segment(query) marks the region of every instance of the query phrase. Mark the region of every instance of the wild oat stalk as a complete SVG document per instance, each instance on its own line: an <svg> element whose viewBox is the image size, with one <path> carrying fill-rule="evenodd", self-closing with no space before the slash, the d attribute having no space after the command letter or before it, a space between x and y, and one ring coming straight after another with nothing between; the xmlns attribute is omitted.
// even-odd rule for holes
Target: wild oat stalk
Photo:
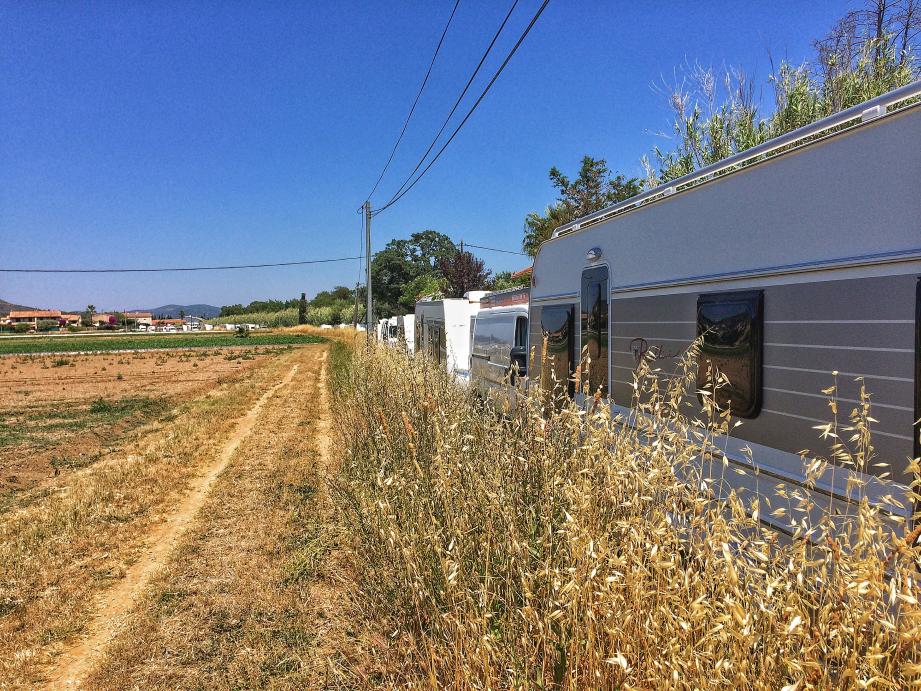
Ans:
<svg viewBox="0 0 921 691"><path fill-rule="evenodd" d="M788 489L783 507L726 492L727 473L719 441L734 422L712 404L712 391L702 392L704 419L690 420L687 391L694 392L695 352L688 353L677 378L662 378L644 361L637 375L634 424L611 422L609 410L596 404L593 414L571 404L550 407L536 397L524 399L514 411L498 416L431 364L389 349L359 350L339 381L343 466L337 494L353 539L359 592L369 614L392 638L386 685L437 688L835 688L860 685L898 689L921 685L921 610L918 603L918 534L900 540L880 512L863 500L833 526L800 490ZM869 406L860 405L845 424L824 430L834 443L832 461L803 458L813 479L828 463L859 468L869 456ZM757 520L769 512L796 536L782 540Z"/></svg>

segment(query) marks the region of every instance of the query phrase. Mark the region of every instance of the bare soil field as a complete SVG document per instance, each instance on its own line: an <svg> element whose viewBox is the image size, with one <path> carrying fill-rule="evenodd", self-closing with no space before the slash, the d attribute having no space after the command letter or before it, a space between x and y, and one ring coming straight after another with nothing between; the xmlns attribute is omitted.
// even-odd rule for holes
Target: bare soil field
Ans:
<svg viewBox="0 0 921 691"><path fill-rule="evenodd" d="M234 687L311 677L325 671L328 647L313 637L319 607L312 588L320 570L317 564L330 552L329 539L314 528L326 494L318 489L326 463L328 408L323 382L327 345L291 349L252 362L206 391L197 391L148 424L143 435L128 435L119 449L93 465L49 479L40 492L20 494L0 517L0 688L23 688ZM182 650L203 646L214 653L191 668ZM174 608L166 621L153 617L165 604ZM131 637L143 631L144 648L139 650Z"/></svg>
<svg viewBox="0 0 921 691"><path fill-rule="evenodd" d="M94 463L120 444L126 435L140 432L144 425L168 413L176 404L240 375L278 353L281 349L220 350L113 353L67 356L24 356L0 358L0 508L7 503L9 492L32 489L51 477Z"/></svg>

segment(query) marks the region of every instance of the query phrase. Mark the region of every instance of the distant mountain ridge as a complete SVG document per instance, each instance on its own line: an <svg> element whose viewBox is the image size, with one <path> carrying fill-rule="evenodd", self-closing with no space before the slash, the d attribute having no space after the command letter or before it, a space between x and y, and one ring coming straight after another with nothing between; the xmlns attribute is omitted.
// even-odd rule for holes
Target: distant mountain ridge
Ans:
<svg viewBox="0 0 921 691"><path fill-rule="evenodd" d="M207 304L198 304L184 305L170 304L158 307L139 309L129 311L136 311L149 312L155 315L160 315L166 318L179 318L180 312L187 316L196 316L206 318L211 318L219 316L222 308Z"/></svg>
<svg viewBox="0 0 921 691"><path fill-rule="evenodd" d="M5 300L0 299L0 316L7 316L11 311L34 310L37 308L32 307L9 302Z"/></svg>

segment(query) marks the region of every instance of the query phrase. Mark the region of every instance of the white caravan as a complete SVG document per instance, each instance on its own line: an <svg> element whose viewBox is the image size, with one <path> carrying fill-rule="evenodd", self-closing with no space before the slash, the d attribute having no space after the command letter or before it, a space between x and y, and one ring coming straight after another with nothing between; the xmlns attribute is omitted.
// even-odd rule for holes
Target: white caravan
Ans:
<svg viewBox="0 0 921 691"><path fill-rule="evenodd" d="M433 300L428 298L416 302L414 331L415 351L422 352L446 368L449 373L455 374L464 379L468 378L470 363L471 317L477 313L480 299L487 291L471 291L462 298Z"/></svg>
<svg viewBox="0 0 921 691"><path fill-rule="evenodd" d="M389 329L389 318L380 318L377 323L376 328L375 336L378 342L386 342L387 340Z"/></svg>
<svg viewBox="0 0 921 691"><path fill-rule="evenodd" d="M398 332L399 338L402 338L408 353L413 354L415 345L414 334L415 317L414 314L409 314L398 317Z"/></svg>
<svg viewBox="0 0 921 691"><path fill-rule="evenodd" d="M472 329L473 337L471 352L470 380L485 395L495 395L504 399L510 389L518 386L519 382L524 382L527 375L528 301L529 287L519 287L490 293L480 299L480 308L474 317Z"/></svg>
<svg viewBox="0 0 921 691"><path fill-rule="evenodd" d="M387 320L385 341L388 345L393 346L397 345L399 341L399 317L393 316Z"/></svg>
<svg viewBox="0 0 921 691"><path fill-rule="evenodd" d="M866 496L902 523L911 517L909 458L920 456L918 420L921 410L921 101L904 102L921 94L921 81L900 89L558 228L535 257L530 303L530 345L536 352L531 379L539 374L540 351L545 338L558 382L571 379L578 359L592 358L583 380L609 398L615 410L631 420L634 370L648 353L666 378L694 339L703 338L698 382L705 385L707 364L714 363L731 381L717 393L717 402L745 421L726 442L727 462L749 473L725 472L725 479L751 497L759 491L746 448L760 471L760 496L768 495L773 508L796 504L776 488L813 497L815 505L842 515L850 502ZM804 487L802 448L827 456L827 445L814 427L830 421L825 388L836 385L842 420L859 402L861 382L871 391L876 460L890 467L831 468L811 487ZM782 531L790 528L762 509L762 518ZM711 465L718 476L724 473L720 463Z"/></svg>

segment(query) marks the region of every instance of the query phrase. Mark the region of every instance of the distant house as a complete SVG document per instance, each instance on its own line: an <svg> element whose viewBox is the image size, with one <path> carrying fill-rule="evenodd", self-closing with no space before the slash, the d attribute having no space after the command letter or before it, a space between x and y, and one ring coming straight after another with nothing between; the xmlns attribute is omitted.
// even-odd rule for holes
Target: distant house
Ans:
<svg viewBox="0 0 921 691"><path fill-rule="evenodd" d="M7 323L12 324L27 323L36 328L39 321L51 320L60 321L62 314L59 310L35 310L15 311L10 312Z"/></svg>
<svg viewBox="0 0 921 691"><path fill-rule="evenodd" d="M78 314L74 314L62 313L59 318L59 322L64 322L66 326L76 326L80 325L81 321L81 316Z"/></svg>
<svg viewBox="0 0 921 691"><path fill-rule="evenodd" d="M91 318L93 326L97 327L109 325L110 323L114 323L114 315L106 313L94 313Z"/></svg>
<svg viewBox="0 0 921 691"><path fill-rule="evenodd" d="M137 326L151 326L153 321L151 312L125 312L124 317L129 323L133 322Z"/></svg>

